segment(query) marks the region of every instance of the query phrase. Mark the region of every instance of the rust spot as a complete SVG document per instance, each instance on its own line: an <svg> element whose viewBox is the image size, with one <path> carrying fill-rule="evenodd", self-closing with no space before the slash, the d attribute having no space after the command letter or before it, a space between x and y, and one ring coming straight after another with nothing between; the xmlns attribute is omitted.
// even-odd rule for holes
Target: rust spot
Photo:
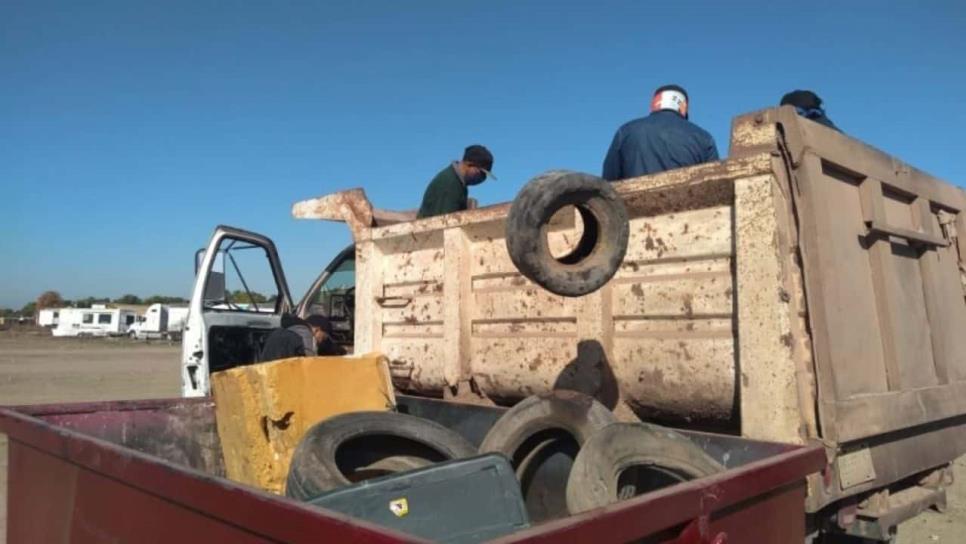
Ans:
<svg viewBox="0 0 966 544"><path fill-rule="evenodd" d="M686 223L683 225L682 234L687 234L689 231L689 225L690 224Z"/></svg>
<svg viewBox="0 0 966 544"><path fill-rule="evenodd" d="M779 293L779 297L782 302L786 303L790 302L791 297L789 293L784 289L780 287Z"/></svg>
<svg viewBox="0 0 966 544"><path fill-rule="evenodd" d="M733 293L733 291L732 287L728 287L724 292L724 296L726 297L730 297Z"/></svg>
<svg viewBox="0 0 966 544"><path fill-rule="evenodd" d="M748 378L747 374L743 373L741 373L741 379L743 387L748 387L750 382L749 378Z"/></svg>
<svg viewBox="0 0 966 544"><path fill-rule="evenodd" d="M515 276L511 281L511 285L516 286L526 285L526 280L524 277L520 276Z"/></svg>
<svg viewBox="0 0 966 544"><path fill-rule="evenodd" d="M536 370L542 365L543 361L542 362L542 357L538 355L537 357L530 362L528 366L531 371L535 371Z"/></svg>
<svg viewBox="0 0 966 544"><path fill-rule="evenodd" d="M787 347L791 348L792 346L793 341L792 336L790 333L786 333L782 335L781 335L780 339L783 344Z"/></svg>
<svg viewBox="0 0 966 544"><path fill-rule="evenodd" d="M645 248L650 251L652 251L657 248L656 247L654 243L654 241L650 235L647 235L645 239Z"/></svg>
<svg viewBox="0 0 966 544"><path fill-rule="evenodd" d="M641 284L633 284L631 288L631 291L635 296L640 297L644 297L644 293Z"/></svg>
<svg viewBox="0 0 966 544"><path fill-rule="evenodd" d="M686 316L693 317L694 313L693 308L693 296L691 293L687 293L684 297L683 304L683 308Z"/></svg>
<svg viewBox="0 0 966 544"><path fill-rule="evenodd" d="M638 382L642 383L646 381L649 383L656 384L660 385L664 383L663 371L659 369L655 369L651 371L646 370L642 370L639 374L638 378Z"/></svg>
<svg viewBox="0 0 966 544"><path fill-rule="evenodd" d="M687 331L691 331L695 330L695 324L692 322L690 322L686 324L685 328Z"/></svg>
<svg viewBox="0 0 966 544"><path fill-rule="evenodd" d="M684 356L685 360L691 361L693 358L689 351L685 342L678 341L678 346L681 348L683 356Z"/></svg>

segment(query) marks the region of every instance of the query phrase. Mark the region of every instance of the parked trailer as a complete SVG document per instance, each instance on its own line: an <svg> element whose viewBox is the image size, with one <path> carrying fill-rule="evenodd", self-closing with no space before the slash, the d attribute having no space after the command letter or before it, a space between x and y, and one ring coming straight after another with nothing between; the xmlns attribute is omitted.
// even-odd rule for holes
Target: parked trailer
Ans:
<svg viewBox="0 0 966 544"><path fill-rule="evenodd" d="M187 315L188 307L174 307L158 303L149 306L142 315L127 330L127 334L138 339L167 338L180 338Z"/></svg>
<svg viewBox="0 0 966 544"><path fill-rule="evenodd" d="M56 542L366 542L416 542L420 541L337 513L318 509L226 480L211 399L199 398L9 408L0 410L0 430L9 436L7 540L10 544ZM541 524L498 540L502 543L525 542L572 542L619 543L651 537L649 542L785 544L804 541L806 528L803 507L806 492L805 475L824 467L824 451L819 445L793 446L750 440L731 436L684 431L696 443L729 469L717 475L684 483L598 510ZM503 409L401 396L399 410L436 421L457 431L477 446Z"/></svg>
<svg viewBox="0 0 966 544"><path fill-rule="evenodd" d="M69 308L61 309L58 323L56 327L52 329L52 335L56 337L101 336L118 336L127 334L128 328L136 321L137 313L131 310L112 308L108 308L104 305L94 305L90 308Z"/></svg>
<svg viewBox="0 0 966 544"><path fill-rule="evenodd" d="M59 321L59 316L62 309L60 308L49 308L47 309L43 309L38 312L37 323L40 326L50 328L56 327Z"/></svg>

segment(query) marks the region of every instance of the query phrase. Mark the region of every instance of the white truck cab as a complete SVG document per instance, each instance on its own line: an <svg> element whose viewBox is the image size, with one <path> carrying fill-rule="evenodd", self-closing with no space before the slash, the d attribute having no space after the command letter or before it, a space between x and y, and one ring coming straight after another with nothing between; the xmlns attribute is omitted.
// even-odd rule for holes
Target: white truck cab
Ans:
<svg viewBox="0 0 966 544"><path fill-rule="evenodd" d="M275 328L280 326L283 314L293 314L303 317L315 314L328 316L333 322L335 341L351 349L354 300L354 246L344 249L312 284L306 295L297 306L293 304L275 244L269 237L237 228L218 226L207 247L196 254L196 277L182 339L182 394L186 397L204 396L209 394L209 373L257 362L265 337Z"/></svg>

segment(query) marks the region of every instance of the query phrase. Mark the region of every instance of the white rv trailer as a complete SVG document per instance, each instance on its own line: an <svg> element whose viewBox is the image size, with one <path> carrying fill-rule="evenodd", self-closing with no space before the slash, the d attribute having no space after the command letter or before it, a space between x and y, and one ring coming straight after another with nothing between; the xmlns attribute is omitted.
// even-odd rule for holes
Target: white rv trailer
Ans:
<svg viewBox="0 0 966 544"><path fill-rule="evenodd" d="M136 313L131 310L112 308L108 308L104 305L94 305L90 308L66 308L59 311L58 324L52 331L53 336L60 337L93 336L117 336L126 334L128 329L136 320Z"/></svg>
<svg viewBox="0 0 966 544"><path fill-rule="evenodd" d="M64 309L61 308L46 308L48 309L43 309L38 312L38 319L37 324L44 327L52 328L57 326L59 319L60 312Z"/></svg>

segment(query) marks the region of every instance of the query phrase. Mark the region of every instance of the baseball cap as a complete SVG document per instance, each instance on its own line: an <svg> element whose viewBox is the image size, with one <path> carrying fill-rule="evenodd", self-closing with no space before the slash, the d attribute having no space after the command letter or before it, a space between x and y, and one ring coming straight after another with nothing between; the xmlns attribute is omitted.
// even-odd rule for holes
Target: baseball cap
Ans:
<svg viewBox="0 0 966 544"><path fill-rule="evenodd" d="M493 164L493 155L487 148L481 145L475 144L467 147L464 152L463 161L467 163L472 164L480 168L490 177L497 179L491 172Z"/></svg>
<svg viewBox="0 0 966 544"><path fill-rule="evenodd" d="M311 315L304 319L308 325L322 329L328 336L332 336L333 332L333 327L329 319L320 315Z"/></svg>

